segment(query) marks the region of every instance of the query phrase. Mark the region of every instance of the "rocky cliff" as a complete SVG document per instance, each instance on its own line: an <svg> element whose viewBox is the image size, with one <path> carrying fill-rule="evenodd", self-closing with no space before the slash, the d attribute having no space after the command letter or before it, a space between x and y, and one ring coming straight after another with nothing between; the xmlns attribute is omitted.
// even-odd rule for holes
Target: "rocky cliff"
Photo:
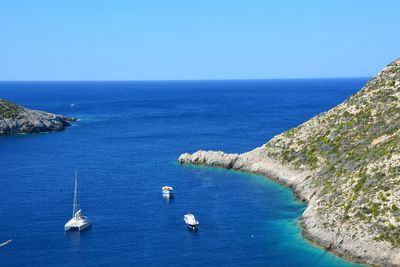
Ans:
<svg viewBox="0 0 400 267"><path fill-rule="evenodd" d="M0 98L0 135L6 135L26 133L35 133L44 132L61 131L65 129L65 127L70 126L70 121L74 121L75 119L40 111L28 109L10 102Z"/></svg>
<svg viewBox="0 0 400 267"><path fill-rule="evenodd" d="M226 154L222 152L207 151L199 151L193 154L182 154L177 160L181 163L198 164L232 169L264 175L293 188L300 199L308 202L308 206L301 218L303 233L307 238L325 248L355 261L387 266L400 266L400 60L396 60L385 68L358 92L336 107L315 117L295 128L276 136L264 145L244 154Z"/></svg>

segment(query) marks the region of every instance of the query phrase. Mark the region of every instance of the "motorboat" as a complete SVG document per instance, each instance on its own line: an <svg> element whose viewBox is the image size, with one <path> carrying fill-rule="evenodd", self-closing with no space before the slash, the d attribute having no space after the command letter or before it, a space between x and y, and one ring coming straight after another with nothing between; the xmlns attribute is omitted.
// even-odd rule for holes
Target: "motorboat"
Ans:
<svg viewBox="0 0 400 267"><path fill-rule="evenodd" d="M192 214L189 213L184 215L184 220L188 228L193 229L193 230L197 228L199 224L198 220L196 220L195 216Z"/></svg>
<svg viewBox="0 0 400 267"><path fill-rule="evenodd" d="M168 199L173 197L172 190L173 192L173 187L169 186L163 186L162 189L162 194L164 198L168 198Z"/></svg>

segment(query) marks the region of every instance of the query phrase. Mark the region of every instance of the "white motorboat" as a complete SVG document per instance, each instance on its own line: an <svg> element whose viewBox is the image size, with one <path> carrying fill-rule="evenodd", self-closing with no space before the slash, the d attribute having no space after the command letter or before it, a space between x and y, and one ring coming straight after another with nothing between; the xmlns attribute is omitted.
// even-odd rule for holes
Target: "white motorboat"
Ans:
<svg viewBox="0 0 400 267"><path fill-rule="evenodd" d="M184 220L186 224L189 228L194 230L199 224L198 220L196 220L195 216L193 214L187 213L189 214L184 215Z"/></svg>
<svg viewBox="0 0 400 267"><path fill-rule="evenodd" d="M173 197L172 190L173 192L173 187L169 186L163 186L162 189L162 193L164 198L171 198Z"/></svg>
<svg viewBox="0 0 400 267"><path fill-rule="evenodd" d="M83 216L81 209L77 210L78 208L77 184L77 171L75 174L75 181L74 198L73 209L72 218L66 223L64 227L65 231L74 230L82 231L83 230L87 228L91 225L91 223L86 216Z"/></svg>

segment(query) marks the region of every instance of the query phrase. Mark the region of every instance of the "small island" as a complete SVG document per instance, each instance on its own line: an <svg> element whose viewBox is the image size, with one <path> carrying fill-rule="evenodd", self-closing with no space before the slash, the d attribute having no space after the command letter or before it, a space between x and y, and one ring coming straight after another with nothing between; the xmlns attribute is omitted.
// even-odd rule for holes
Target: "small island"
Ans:
<svg viewBox="0 0 400 267"><path fill-rule="evenodd" d="M69 123L76 120L76 119L41 111L29 109L3 99L0 99L0 135L26 134L61 131L72 124Z"/></svg>
<svg viewBox="0 0 400 267"><path fill-rule="evenodd" d="M297 127L276 136L264 145L249 152L241 154L229 154L219 151L199 151L192 154L184 153L178 159L178 163L204 165L236 170L266 176L292 188L300 200L308 202L308 206L300 220L304 236L313 242L343 257L358 262L387 266L400 266L400 59L390 64L366 84L363 89L332 109L313 118Z"/></svg>

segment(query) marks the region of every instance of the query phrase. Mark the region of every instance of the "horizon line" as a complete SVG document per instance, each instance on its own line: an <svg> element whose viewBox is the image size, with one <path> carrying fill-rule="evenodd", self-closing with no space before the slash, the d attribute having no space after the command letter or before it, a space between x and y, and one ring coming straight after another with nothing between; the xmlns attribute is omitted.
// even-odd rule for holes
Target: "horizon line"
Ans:
<svg viewBox="0 0 400 267"><path fill-rule="evenodd" d="M195 81L199 82L216 81L262 81L285 80L318 80L341 79L370 79L374 76L356 76L352 77L319 77L297 78L242 78L244 79L238 78L233 78L223 79L225 78L217 79L153 79L144 79L130 80L126 79L114 80L113 79L107 80L0 80L0 83L36 82L186 82Z"/></svg>

